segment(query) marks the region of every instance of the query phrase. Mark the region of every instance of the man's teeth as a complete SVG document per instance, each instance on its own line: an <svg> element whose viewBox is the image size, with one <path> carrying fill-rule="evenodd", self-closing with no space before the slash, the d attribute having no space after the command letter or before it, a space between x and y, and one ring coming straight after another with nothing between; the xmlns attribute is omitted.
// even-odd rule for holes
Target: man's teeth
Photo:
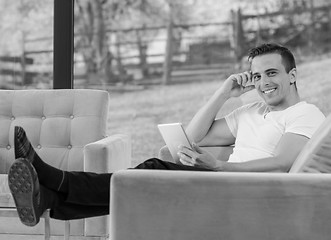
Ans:
<svg viewBox="0 0 331 240"><path fill-rule="evenodd" d="M270 89L262 92L266 93L264 94L268 94L276 90L276 88L272 89Z"/></svg>

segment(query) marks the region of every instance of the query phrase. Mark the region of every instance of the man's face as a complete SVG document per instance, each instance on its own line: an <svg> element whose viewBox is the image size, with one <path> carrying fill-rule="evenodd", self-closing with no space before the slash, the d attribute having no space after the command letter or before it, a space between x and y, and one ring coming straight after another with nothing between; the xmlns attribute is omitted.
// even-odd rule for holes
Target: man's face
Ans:
<svg viewBox="0 0 331 240"><path fill-rule="evenodd" d="M291 87L290 83L295 81L296 70L292 69L289 73L286 72L285 67L282 63L282 59L280 54L275 53L271 53L273 54L268 54L257 56L252 60L251 66L252 76L255 87L259 94L264 100L268 105L276 110L282 110L290 106L293 98L293 91L291 91L291 88L295 88L293 84Z"/></svg>

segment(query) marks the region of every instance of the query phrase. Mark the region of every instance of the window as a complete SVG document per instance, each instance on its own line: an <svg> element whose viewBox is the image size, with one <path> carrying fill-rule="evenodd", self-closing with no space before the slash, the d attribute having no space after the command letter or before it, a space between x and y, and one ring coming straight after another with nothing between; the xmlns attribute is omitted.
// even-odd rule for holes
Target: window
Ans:
<svg viewBox="0 0 331 240"><path fill-rule="evenodd" d="M43 89L52 88L53 68L53 10L54 0L23 0L19 1L5 0L0 0L0 31L1 35L0 42L0 89Z"/></svg>

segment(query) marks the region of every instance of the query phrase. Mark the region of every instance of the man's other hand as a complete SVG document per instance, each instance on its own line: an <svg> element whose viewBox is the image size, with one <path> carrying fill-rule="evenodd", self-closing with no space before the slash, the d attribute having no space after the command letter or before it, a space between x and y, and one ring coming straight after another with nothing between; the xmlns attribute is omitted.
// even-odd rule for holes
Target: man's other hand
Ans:
<svg viewBox="0 0 331 240"><path fill-rule="evenodd" d="M197 144L193 143L192 145L193 149L188 148L184 146L179 146L178 157L179 155L180 161L181 163L185 165L193 166L206 169L217 170L221 170L222 168L222 162L217 160L216 158L207 151L198 146Z"/></svg>

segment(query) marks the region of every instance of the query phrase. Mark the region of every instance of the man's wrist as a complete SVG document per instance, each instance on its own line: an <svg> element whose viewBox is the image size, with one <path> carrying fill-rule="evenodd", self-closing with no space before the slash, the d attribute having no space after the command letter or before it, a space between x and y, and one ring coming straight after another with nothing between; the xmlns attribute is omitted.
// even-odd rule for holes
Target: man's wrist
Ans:
<svg viewBox="0 0 331 240"><path fill-rule="evenodd" d="M231 96L230 93L221 89L218 89L214 94L214 96L213 96L216 101L219 102L223 102L223 103L227 101Z"/></svg>

